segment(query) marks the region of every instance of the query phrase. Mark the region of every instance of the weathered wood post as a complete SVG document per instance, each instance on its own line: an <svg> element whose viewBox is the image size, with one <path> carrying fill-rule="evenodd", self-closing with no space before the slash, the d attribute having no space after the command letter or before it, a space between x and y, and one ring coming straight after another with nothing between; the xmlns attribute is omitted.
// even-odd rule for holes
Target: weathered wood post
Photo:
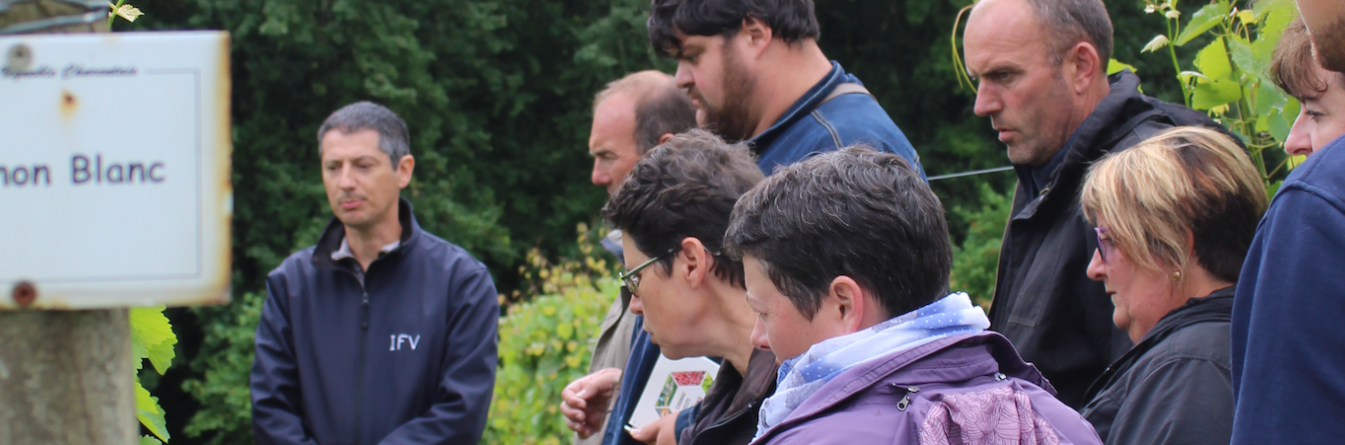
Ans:
<svg viewBox="0 0 1345 445"><path fill-rule="evenodd" d="M127 308L120 309L63 311L41 310L0 311L0 444L102 444L131 445L137 443L138 426L134 406L132 352ZM0 33L60 33L108 31L106 1L0 0ZM1 296L25 307L35 296L31 287L16 285L10 295ZM0 202L0 211L11 212L23 209L6 208ZM24 255L20 252L0 252L0 255ZM5 233L0 236L26 236L21 233ZM6 54L5 58L22 56Z"/></svg>

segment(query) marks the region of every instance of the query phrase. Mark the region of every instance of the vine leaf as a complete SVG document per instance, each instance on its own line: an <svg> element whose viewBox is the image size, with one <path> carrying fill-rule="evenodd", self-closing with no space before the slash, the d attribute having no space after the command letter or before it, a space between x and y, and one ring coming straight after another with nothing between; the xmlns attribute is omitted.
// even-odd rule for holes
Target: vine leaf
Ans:
<svg viewBox="0 0 1345 445"><path fill-rule="evenodd" d="M1192 99L1192 108L1199 110L1208 110L1237 100L1242 97L1242 92L1241 87L1238 82L1227 79L1219 79L1206 83L1198 83L1195 87Z"/></svg>
<svg viewBox="0 0 1345 445"><path fill-rule="evenodd" d="M158 399L151 396L149 392L143 388L139 381L135 381L135 396L137 417L141 424L162 441L167 442L170 434L167 432L164 412L158 403Z"/></svg>
<svg viewBox="0 0 1345 445"><path fill-rule="evenodd" d="M135 355L136 369L140 370L142 366L141 359L148 358L155 369L160 374L164 374L175 356L174 349L177 339L168 320L163 314L164 306L143 308L131 308L130 313L130 320L133 351Z"/></svg>
<svg viewBox="0 0 1345 445"><path fill-rule="evenodd" d="M1142 48L1141 53L1158 51L1164 47L1170 42L1166 35L1159 34L1151 40Z"/></svg>
<svg viewBox="0 0 1345 445"><path fill-rule="evenodd" d="M1198 53L1195 60L1195 66L1207 77L1213 80L1229 79L1232 73L1232 67L1230 64L1228 55L1222 38L1217 38Z"/></svg>
<svg viewBox="0 0 1345 445"><path fill-rule="evenodd" d="M1203 7L1194 14L1186 26L1174 41L1174 45L1178 46L1182 46L1202 34L1208 31L1221 22L1228 13L1228 7L1226 3L1221 2L1216 4L1210 4Z"/></svg>
<svg viewBox="0 0 1345 445"><path fill-rule="evenodd" d="M1139 71L1134 66L1121 62L1113 58L1109 60L1107 71L1107 75L1111 75L1126 69L1130 70L1137 73Z"/></svg>

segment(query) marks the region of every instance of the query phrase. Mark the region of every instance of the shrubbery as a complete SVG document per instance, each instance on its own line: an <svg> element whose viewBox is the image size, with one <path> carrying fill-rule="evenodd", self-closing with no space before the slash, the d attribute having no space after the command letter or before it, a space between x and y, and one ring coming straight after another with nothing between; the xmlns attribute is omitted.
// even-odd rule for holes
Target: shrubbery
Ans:
<svg viewBox="0 0 1345 445"><path fill-rule="evenodd" d="M581 225L580 248L585 255L584 260L549 264L536 250L529 254L524 277L535 278L533 291L538 294L529 301L511 305L500 322L499 367L488 424L483 443L494 444L559 444L568 441L572 434L566 427L559 411L560 394L565 385L587 373L590 355L601 322L620 286L605 261L594 257L592 245L586 241L586 233Z"/></svg>

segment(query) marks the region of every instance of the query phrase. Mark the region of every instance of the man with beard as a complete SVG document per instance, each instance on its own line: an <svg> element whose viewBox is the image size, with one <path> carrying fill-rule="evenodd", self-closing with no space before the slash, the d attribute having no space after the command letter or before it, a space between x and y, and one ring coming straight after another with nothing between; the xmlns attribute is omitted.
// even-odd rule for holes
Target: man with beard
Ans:
<svg viewBox="0 0 1345 445"><path fill-rule="evenodd" d="M766 173L811 155L859 143L904 157L925 177L916 153L907 138L857 78L826 57L817 44L820 33L812 0L654 0L648 23L649 40L655 52L678 61L675 81L690 94L704 127L731 142L747 141L758 158L758 165Z"/></svg>
<svg viewBox="0 0 1345 445"><path fill-rule="evenodd" d="M1123 150L1174 125L1201 125L1223 129L1200 113L1142 95L1138 90L1139 77L1127 70L1109 77L1105 73L1112 47L1112 26L1102 0L981 0L970 13L963 41L968 72L979 83L973 112L990 120L1019 176L1009 222L1002 241L993 302L990 312L991 328L1006 335L1026 360L1035 364L1058 391L1058 399L1077 409L1084 406L1086 389L1112 361L1132 347L1128 335L1113 325L1113 305L1103 284L1090 280L1085 272L1096 245L1093 229L1079 214L1079 193L1084 172L1091 163L1111 152Z"/></svg>
<svg viewBox="0 0 1345 445"><path fill-rule="evenodd" d="M1232 383L1236 403L1231 444L1335 444L1345 437L1345 423L1338 421L1345 408L1345 333L1337 326L1345 314L1345 276L1339 272L1345 261L1345 137L1339 137L1321 147L1315 147L1311 156L1285 179L1258 227L1239 278L1234 301L1232 324ZM1298 0L1320 65L1338 76L1345 68L1345 4L1338 0ZM1328 117L1310 115L1311 125L1330 125Z"/></svg>

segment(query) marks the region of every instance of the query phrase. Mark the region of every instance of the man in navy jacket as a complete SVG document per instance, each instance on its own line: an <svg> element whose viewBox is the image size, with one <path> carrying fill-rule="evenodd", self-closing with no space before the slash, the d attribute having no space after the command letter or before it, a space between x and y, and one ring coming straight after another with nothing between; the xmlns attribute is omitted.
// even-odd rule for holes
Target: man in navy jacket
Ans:
<svg viewBox="0 0 1345 445"><path fill-rule="evenodd" d="M1338 327L1345 311L1345 231L1345 136L1317 149L1284 180L1258 228L1237 284L1232 319L1232 371L1235 405L1232 444L1337 444L1345 437L1345 424L1339 421L1345 408L1345 332ZM1298 0L1320 62L1326 69L1345 69L1345 7L1337 0Z"/></svg>
<svg viewBox="0 0 1345 445"><path fill-rule="evenodd" d="M347 106L332 114L318 131L323 180L334 216L315 246L293 254L267 277L267 295L256 337L256 355L250 378L255 441L262 444L442 444L477 443L483 431L493 389L497 359L498 300L496 290L487 269L464 250L420 229L408 201L399 198L399 191L409 184L415 160L409 153L409 135L404 122L391 111L374 103L362 102Z"/></svg>

